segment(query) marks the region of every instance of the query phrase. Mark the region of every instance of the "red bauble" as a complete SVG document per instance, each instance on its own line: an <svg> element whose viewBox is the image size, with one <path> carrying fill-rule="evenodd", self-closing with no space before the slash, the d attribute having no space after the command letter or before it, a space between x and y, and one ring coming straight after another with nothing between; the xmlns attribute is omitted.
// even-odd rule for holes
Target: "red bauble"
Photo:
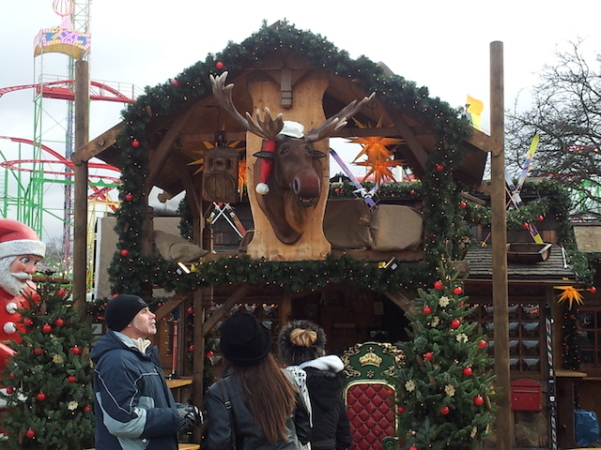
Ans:
<svg viewBox="0 0 601 450"><path fill-rule="evenodd" d="M72 384L77 382L77 378L73 375L69 375L71 376L68 376L67 381Z"/></svg>
<svg viewBox="0 0 601 450"><path fill-rule="evenodd" d="M465 367L463 370L463 374L467 376L473 375L472 374L473 372L471 367Z"/></svg>
<svg viewBox="0 0 601 450"><path fill-rule="evenodd" d="M25 434L27 438L33 439L34 437L35 439L36 434L34 430L30 428L30 429L27 430Z"/></svg>
<svg viewBox="0 0 601 450"><path fill-rule="evenodd" d="M537 220L540 222L544 221L544 216L540 215L542 216L538 216Z"/></svg>
<svg viewBox="0 0 601 450"><path fill-rule="evenodd" d="M456 329L457 327L458 329L461 324L460 321L456 319L453 319L450 324L452 328Z"/></svg>
<svg viewBox="0 0 601 450"><path fill-rule="evenodd" d="M37 302L37 301L41 300L41 296L37 292L33 292L31 295L31 298L32 300Z"/></svg>
<svg viewBox="0 0 601 450"><path fill-rule="evenodd" d="M386 394L388 397L392 397L394 394L394 390L390 388L386 388Z"/></svg>
<svg viewBox="0 0 601 450"><path fill-rule="evenodd" d="M190 353L194 352L194 345L190 345L188 348L188 352L190 352Z"/></svg>
<svg viewBox="0 0 601 450"><path fill-rule="evenodd" d="M415 193L416 193L414 189L413 189L409 191L410 195L415 195Z"/></svg>
<svg viewBox="0 0 601 450"><path fill-rule="evenodd" d="M14 388L9 386L5 389L6 393L6 394L11 395L14 393Z"/></svg>
<svg viewBox="0 0 601 450"><path fill-rule="evenodd" d="M432 313L432 309L428 306L424 306L422 310L422 313L426 315L430 315Z"/></svg>
<svg viewBox="0 0 601 450"><path fill-rule="evenodd" d="M121 256L126 257L129 255L129 250L125 249L123 249L122 251L121 249L121 253L120 251Z"/></svg>
<svg viewBox="0 0 601 450"><path fill-rule="evenodd" d="M67 294L67 291L64 289L60 289L57 291L57 295L61 297L61 298L65 298Z"/></svg>
<svg viewBox="0 0 601 450"><path fill-rule="evenodd" d="M461 206L459 207L463 209L467 208L467 204L465 202L461 202L459 206Z"/></svg>
<svg viewBox="0 0 601 450"><path fill-rule="evenodd" d="M458 286L453 289L453 293L456 295L460 295L463 292L462 287Z"/></svg>
<svg viewBox="0 0 601 450"><path fill-rule="evenodd" d="M133 200L134 196L130 193L129 193L125 195L125 200L129 202L131 202Z"/></svg>
<svg viewBox="0 0 601 450"><path fill-rule="evenodd" d="M340 193L340 189L339 188L335 188L334 191L335 194L339 194Z"/></svg>
<svg viewBox="0 0 601 450"><path fill-rule="evenodd" d="M590 292L592 293L596 293L596 286L595 288L594 286L590 288Z"/></svg>
<svg viewBox="0 0 601 450"><path fill-rule="evenodd" d="M52 331L52 326L48 324L46 324L42 327L42 331L45 333L48 333Z"/></svg>
<svg viewBox="0 0 601 450"><path fill-rule="evenodd" d="M403 414L405 411L405 407L403 406L399 406L397 409L397 410L399 414Z"/></svg>
<svg viewBox="0 0 601 450"><path fill-rule="evenodd" d="M187 310L188 314L194 314L194 307L189 307Z"/></svg>
<svg viewBox="0 0 601 450"><path fill-rule="evenodd" d="M206 354L206 356L210 358L214 356L214 352L212 351L208 351Z"/></svg>
<svg viewBox="0 0 601 450"><path fill-rule="evenodd" d="M90 412L91 411L91 407L89 405L85 405L82 409L84 413Z"/></svg>
<svg viewBox="0 0 601 450"><path fill-rule="evenodd" d="M449 414L450 410L448 406L444 406L440 409L440 413L443 415L445 415Z"/></svg>
<svg viewBox="0 0 601 450"><path fill-rule="evenodd" d="M46 399L46 394L42 392L41 392L36 395L36 399L39 401L45 401Z"/></svg>
<svg viewBox="0 0 601 450"><path fill-rule="evenodd" d="M443 283L440 281L436 281L434 284L434 288L437 290L441 290L443 287Z"/></svg>
<svg viewBox="0 0 601 450"><path fill-rule="evenodd" d="M9 375L9 378L14 379L16 378L16 376L12 371Z"/></svg>
<svg viewBox="0 0 601 450"><path fill-rule="evenodd" d="M483 340L480 340L478 343L478 347L481 348L486 348L487 346L487 342Z"/></svg>
<svg viewBox="0 0 601 450"><path fill-rule="evenodd" d="M57 318L55 322L55 325L58 327L62 327L64 324L64 319L60 318Z"/></svg>
<svg viewBox="0 0 601 450"><path fill-rule="evenodd" d="M480 396L479 395L475 397L474 396L473 402L474 404L479 406L483 404L484 403L484 399Z"/></svg>
<svg viewBox="0 0 601 450"><path fill-rule="evenodd" d="M172 84L174 87L178 87L179 85L179 81L176 79L175 78L172 82Z"/></svg>
<svg viewBox="0 0 601 450"><path fill-rule="evenodd" d="M70 349L70 350L73 355L79 355L81 353L81 349L77 346L75 346Z"/></svg>
<svg viewBox="0 0 601 450"><path fill-rule="evenodd" d="M43 352L41 348L35 348L33 351L34 355L38 356L42 355Z"/></svg>
<svg viewBox="0 0 601 450"><path fill-rule="evenodd" d="M436 171L440 172L444 171L445 167L441 164L436 164L435 168L436 170Z"/></svg>
<svg viewBox="0 0 601 450"><path fill-rule="evenodd" d="M418 447L414 446L410 446L409 449L410 450L418 450Z"/></svg>
<svg viewBox="0 0 601 450"><path fill-rule="evenodd" d="M135 139L131 141L131 146L134 148L138 148L140 146L140 142L137 140Z"/></svg>
<svg viewBox="0 0 601 450"><path fill-rule="evenodd" d="M224 67L224 63L220 61L216 62L215 66L218 70L222 70Z"/></svg>
<svg viewBox="0 0 601 450"><path fill-rule="evenodd" d="M424 359L429 360L427 361L431 361L433 359L433 355L434 356L432 352L428 352L424 354Z"/></svg>
<svg viewBox="0 0 601 450"><path fill-rule="evenodd" d="M24 325L27 327L29 327L33 325L33 320L29 318L25 318L23 321Z"/></svg>
<svg viewBox="0 0 601 450"><path fill-rule="evenodd" d="M524 229L528 229L529 228L529 224L526 222L525 221L522 225L522 226Z"/></svg>

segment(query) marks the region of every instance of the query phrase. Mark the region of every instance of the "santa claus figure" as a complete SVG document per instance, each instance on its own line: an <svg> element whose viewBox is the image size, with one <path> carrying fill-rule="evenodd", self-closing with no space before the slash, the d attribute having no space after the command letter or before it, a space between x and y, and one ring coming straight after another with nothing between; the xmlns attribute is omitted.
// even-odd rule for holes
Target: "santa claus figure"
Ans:
<svg viewBox="0 0 601 450"><path fill-rule="evenodd" d="M11 339L19 343L20 339L18 331L22 331L23 327L17 310L27 307L27 299L36 288L31 280L38 264L45 255L45 245L31 228L15 220L0 218L0 370L4 369L7 361L14 351L7 345Z"/></svg>

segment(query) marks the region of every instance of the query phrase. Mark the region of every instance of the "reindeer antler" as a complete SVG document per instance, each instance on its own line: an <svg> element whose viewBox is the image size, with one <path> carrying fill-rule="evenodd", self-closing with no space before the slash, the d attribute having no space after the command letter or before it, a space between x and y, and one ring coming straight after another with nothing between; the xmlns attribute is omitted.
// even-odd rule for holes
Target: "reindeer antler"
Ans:
<svg viewBox="0 0 601 450"><path fill-rule="evenodd" d="M225 80L229 72L225 71L220 75L216 76L210 75L212 90L219 104L237 120L244 128L260 137L267 139L275 139L278 134L283 128L283 115L280 113L273 119L268 108L264 108L264 119L261 119L260 111L257 109L255 113L256 119L253 119L251 115L246 111L246 119L238 112L233 104L232 95L234 84L225 85Z"/></svg>
<svg viewBox="0 0 601 450"><path fill-rule="evenodd" d="M328 119L319 126L312 129L306 133L305 138L308 142L315 142L330 136L335 131L346 126L347 120L357 113L363 105L370 101L374 98L375 94L374 92L368 97L364 97L361 101L354 100L344 108L337 114Z"/></svg>

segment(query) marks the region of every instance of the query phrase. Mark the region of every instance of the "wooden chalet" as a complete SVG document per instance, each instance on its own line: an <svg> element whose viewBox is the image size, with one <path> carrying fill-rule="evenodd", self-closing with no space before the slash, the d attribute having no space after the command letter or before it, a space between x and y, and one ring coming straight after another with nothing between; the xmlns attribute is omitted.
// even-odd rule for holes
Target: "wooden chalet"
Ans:
<svg viewBox="0 0 601 450"><path fill-rule="evenodd" d="M275 334L288 319L310 319L322 325L328 337L328 351L340 353L356 344L377 338L392 342L404 339L405 312L416 292L408 288L370 290L369 282L353 280L353 270L331 282L314 284L302 275L322 263L331 266L350 257L382 272L428 265L424 235L435 243L438 235L430 226L428 210L422 203L431 192L417 201L410 196L382 198L382 205L397 207L380 225L387 241L374 245L374 227L357 225L363 217L374 218L362 198L332 199L330 195L330 158L322 158L319 169L322 189L299 239L290 245L276 237L255 188L259 182L261 138L247 129L227 111L212 90L210 78L228 72L225 84L232 84L232 103L242 116L268 107L273 117L282 112L285 120L299 121L308 130L333 117L354 101L366 100L344 126L330 131L329 138L380 137L400 139L393 158L404 160L419 180L440 177L466 189L487 191L482 181L488 154L500 148L493 138L473 128L453 108L380 65L363 58L354 61L320 36L280 23L264 28L241 44L231 44L221 53L211 56L143 95L124 112L124 121L81 147L72 156L79 167L96 157L123 170L121 193L122 212L117 215L118 240L115 248L101 249L115 255L112 264L133 275L111 277L117 291L132 285L143 295L151 297L155 288L167 288L169 298L156 313L163 321L159 338L166 372L174 375L173 383L185 386L188 379L195 402L201 402L206 366L218 355L204 352L216 326L231 309L246 308L271 325ZM509 281L511 314L518 314L516 333L536 333L536 346L526 348L528 355L519 352L511 374L536 380L546 390L545 307L552 305L554 283L576 283L573 272L564 266L560 246L553 245L549 259L541 263L511 267ZM194 244L206 251L196 261L186 261L185 267L214 264L216 281L187 291L168 277L185 280L185 273L168 270L170 275L135 272L138 262L157 253L154 213L148 205L148 195L155 186L170 198L184 191ZM468 251L469 273L465 292L480 309L476 319L484 323L491 314L491 268L489 247ZM218 204L232 206L245 231L252 229L241 241L224 221L210 225L206 219ZM268 273L255 277L271 262L289 271L289 279L273 281ZM247 193L241 200L237 164L245 164ZM328 138L315 142L315 149L328 154ZM431 204L438 218L451 205ZM176 315L181 325L177 336L172 332ZM211 169L209 153L220 160ZM420 239L406 242L407 235L417 233ZM539 447L547 447L549 440L541 439ZM360 242L350 248L343 247L348 242ZM168 280L164 287L156 280ZM216 147L224 152L215 156Z"/></svg>

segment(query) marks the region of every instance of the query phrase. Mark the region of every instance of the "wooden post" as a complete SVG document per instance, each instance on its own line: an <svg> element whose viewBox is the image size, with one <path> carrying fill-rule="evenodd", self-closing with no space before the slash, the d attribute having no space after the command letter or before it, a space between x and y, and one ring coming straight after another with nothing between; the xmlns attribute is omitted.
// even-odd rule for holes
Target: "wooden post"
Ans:
<svg viewBox="0 0 601 450"><path fill-rule="evenodd" d="M500 151L491 153L491 199L492 221L491 225L492 245L492 286L493 290L494 352L496 383L497 391L500 391L495 431L498 450L510 450L513 443L513 421L510 405L509 337L508 330L508 293L507 270L507 238L505 196L504 125L504 87L503 42L495 41L490 44L490 70L491 136L500 144Z"/></svg>
<svg viewBox="0 0 601 450"><path fill-rule="evenodd" d="M74 217L73 240L73 288L74 308L82 312L85 310L87 287L87 271L88 267L87 254L87 233L88 229L87 218L87 209L88 165L87 161L75 161L74 170ZM75 148L78 149L89 142L89 83L89 67L87 61L80 60L75 63L75 123L74 136Z"/></svg>

